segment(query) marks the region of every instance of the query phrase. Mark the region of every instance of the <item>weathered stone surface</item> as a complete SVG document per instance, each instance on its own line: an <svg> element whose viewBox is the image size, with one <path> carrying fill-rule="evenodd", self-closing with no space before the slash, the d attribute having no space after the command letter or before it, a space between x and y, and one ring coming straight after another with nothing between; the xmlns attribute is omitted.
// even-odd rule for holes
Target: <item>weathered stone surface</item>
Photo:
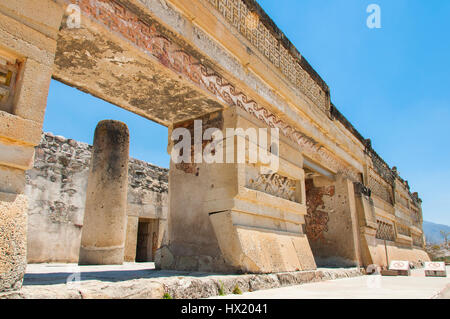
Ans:
<svg viewBox="0 0 450 319"><path fill-rule="evenodd" d="M69 286L64 284L48 286L38 286L38 290L31 286L23 287L20 291L6 294L0 294L0 299L161 299L164 293L164 288L163 284L147 279L134 280L115 283L106 283L99 281L91 281L78 286L73 285Z"/></svg>
<svg viewBox="0 0 450 319"><path fill-rule="evenodd" d="M22 279L25 273L26 267L26 242L27 220L27 200L24 195L20 195L0 192L0 212L1 216L0 221L0 291L16 290L22 286Z"/></svg>
<svg viewBox="0 0 450 319"><path fill-rule="evenodd" d="M54 75L58 79L64 82L69 82L79 88L107 101L162 124L167 126L171 123L180 121L214 111L223 108L218 102L196 91L191 84L181 81L164 66L155 64L154 60L135 52L127 47L116 44L110 34L91 30L87 28L75 29L62 29L58 41L58 50L56 55ZM153 45L156 51L155 55L166 63L173 61L173 57L159 55L172 55L172 50L164 50L165 42ZM108 9L116 3L107 3L102 8L105 14L112 14ZM96 76L99 69L104 76ZM183 59L181 54L176 60ZM129 28L121 25L121 28L128 29ZM83 50L77 50L73 48L83 48ZM199 77L195 73L191 77ZM160 46L160 50L155 48Z"/></svg>
<svg viewBox="0 0 450 319"><path fill-rule="evenodd" d="M335 181L331 181L321 177L307 180L306 185L306 190L308 213L306 217L306 232L317 264L321 266L329 266L352 267L361 265L359 247L358 232L359 226L356 214L355 198L353 184L341 176L337 176Z"/></svg>

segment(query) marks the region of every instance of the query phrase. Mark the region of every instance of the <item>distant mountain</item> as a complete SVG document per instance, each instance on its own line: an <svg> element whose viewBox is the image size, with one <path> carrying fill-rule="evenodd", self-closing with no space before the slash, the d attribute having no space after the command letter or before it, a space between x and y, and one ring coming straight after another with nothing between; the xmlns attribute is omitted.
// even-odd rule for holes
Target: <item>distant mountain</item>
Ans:
<svg viewBox="0 0 450 319"><path fill-rule="evenodd" d="M439 244L444 242L444 239L440 232L442 230L446 232L450 232L450 227L446 225L438 224L437 224L430 222L424 221L423 224L423 228L426 238L427 243L432 243ZM450 241L450 237L449 235L449 239Z"/></svg>

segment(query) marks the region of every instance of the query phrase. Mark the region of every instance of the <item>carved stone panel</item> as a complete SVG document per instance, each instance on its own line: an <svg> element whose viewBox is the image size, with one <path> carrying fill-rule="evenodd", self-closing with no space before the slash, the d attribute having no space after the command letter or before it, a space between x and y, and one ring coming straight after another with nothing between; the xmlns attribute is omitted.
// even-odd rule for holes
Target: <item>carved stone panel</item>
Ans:
<svg viewBox="0 0 450 319"><path fill-rule="evenodd" d="M380 220L377 220L378 227L376 235L376 238L379 239L390 241L394 241L395 240L395 236L394 229L393 225Z"/></svg>
<svg viewBox="0 0 450 319"><path fill-rule="evenodd" d="M328 88L324 82L310 70L311 68L304 58L298 53L294 55L290 49L285 46L280 38L282 35L269 30L266 26L263 20L252 7L248 7L249 3L241 0L209 0L215 9L232 25L261 53L278 69L285 75L287 79L306 95L324 112L328 115L329 109L329 104L327 94Z"/></svg>
<svg viewBox="0 0 450 319"><path fill-rule="evenodd" d="M423 247L423 236L415 234L413 234L412 237L413 241L413 245L419 247Z"/></svg>
<svg viewBox="0 0 450 319"><path fill-rule="evenodd" d="M411 233L409 227L406 226L401 224L397 224L396 226L397 228L397 232L402 235L410 237L411 235Z"/></svg>
<svg viewBox="0 0 450 319"><path fill-rule="evenodd" d="M371 190L373 194L379 197L388 203L392 205L393 205L393 198L392 187L381 178L382 177L378 175L372 170L370 170L368 182L368 186Z"/></svg>
<svg viewBox="0 0 450 319"><path fill-rule="evenodd" d="M246 185L247 188L262 192L294 202L300 202L298 194L298 181L281 175L277 173L267 174L257 174L256 177L253 171L253 174L247 174L247 178Z"/></svg>

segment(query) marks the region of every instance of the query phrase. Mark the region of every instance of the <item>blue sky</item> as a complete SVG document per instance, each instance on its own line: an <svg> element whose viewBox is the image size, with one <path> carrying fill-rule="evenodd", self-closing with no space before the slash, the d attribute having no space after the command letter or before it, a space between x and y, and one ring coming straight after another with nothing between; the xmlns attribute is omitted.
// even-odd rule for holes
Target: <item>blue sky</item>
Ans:
<svg viewBox="0 0 450 319"><path fill-rule="evenodd" d="M418 191L423 201L424 218L430 221L450 225L450 140L450 80L450 1L442 0L380 0L374 1L352 0L258 0L261 5L330 87L332 101L360 132L365 138L371 138L373 147L391 166L397 166L401 176L409 181L413 191ZM169 157L166 151L168 133L166 128L52 80L43 130L92 144L94 130L98 121L105 119L117 119L128 123L131 135L130 152L131 156L168 168ZM366 9L373 2L381 7L381 29L369 29L366 25L367 14Z"/></svg>

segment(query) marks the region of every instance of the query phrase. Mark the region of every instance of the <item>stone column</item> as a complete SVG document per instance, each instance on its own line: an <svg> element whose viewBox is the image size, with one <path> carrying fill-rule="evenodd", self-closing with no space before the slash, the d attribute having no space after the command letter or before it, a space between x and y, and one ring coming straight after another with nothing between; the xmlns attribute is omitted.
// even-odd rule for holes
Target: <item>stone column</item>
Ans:
<svg viewBox="0 0 450 319"><path fill-rule="evenodd" d="M122 122L108 120L99 122L95 131L94 141L87 190L85 211L81 242L79 264L83 265L90 264L122 264L124 259L124 250L126 234L127 216L126 216L128 173L129 145L129 134L127 126Z"/></svg>
<svg viewBox="0 0 450 319"><path fill-rule="evenodd" d="M33 166L34 154L34 147L39 144L56 48L56 40L63 16L64 8L52 0L33 1L29 0L7 0L0 2L0 231L0 292L20 289L26 268L27 224L28 202L24 194L25 182L25 171Z"/></svg>

